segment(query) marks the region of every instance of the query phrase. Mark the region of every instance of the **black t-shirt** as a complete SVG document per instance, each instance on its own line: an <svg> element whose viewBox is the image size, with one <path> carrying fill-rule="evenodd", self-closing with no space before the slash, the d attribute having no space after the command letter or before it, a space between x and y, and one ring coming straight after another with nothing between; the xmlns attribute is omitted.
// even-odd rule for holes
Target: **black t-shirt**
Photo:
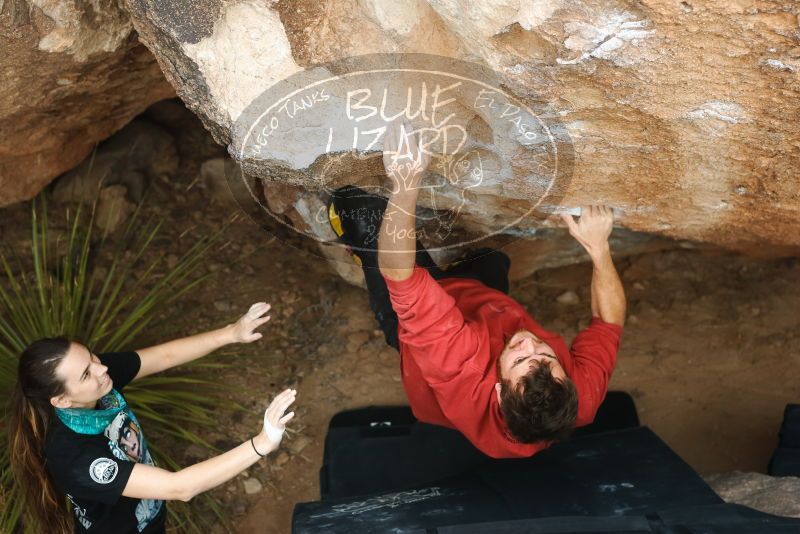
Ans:
<svg viewBox="0 0 800 534"><path fill-rule="evenodd" d="M132 533L153 534L165 530L165 501L129 498L121 495L136 463L154 464L144 444L144 437L134 416L129 408L118 414L102 434L88 435L74 432L55 416L48 429L45 447L46 467L58 488L66 494L73 506L75 517L75 533L104 533L123 534ZM113 381L113 388L119 392L134 379L140 368L140 358L136 352L104 353L98 356Z"/></svg>

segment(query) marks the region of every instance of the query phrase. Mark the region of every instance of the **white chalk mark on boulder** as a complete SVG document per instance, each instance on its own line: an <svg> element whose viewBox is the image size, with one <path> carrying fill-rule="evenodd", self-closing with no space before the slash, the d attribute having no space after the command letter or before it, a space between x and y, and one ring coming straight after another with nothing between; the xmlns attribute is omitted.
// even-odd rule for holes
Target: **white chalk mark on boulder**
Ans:
<svg viewBox="0 0 800 534"><path fill-rule="evenodd" d="M798 70L796 66L788 64L776 59L770 58L762 61L762 64L777 70L794 72Z"/></svg>
<svg viewBox="0 0 800 534"><path fill-rule="evenodd" d="M602 59L611 61L618 65L623 66L636 62L625 58L617 51L629 43L638 44L638 41L646 39L656 32L652 29L647 29L650 23L646 20L636 20L636 16L627 12L610 14L605 16L595 23L579 22L570 22L564 25L564 31L570 35L563 44L567 49L580 52L580 56L569 60L557 58L558 63L564 65L580 63L590 58Z"/></svg>
<svg viewBox="0 0 800 534"><path fill-rule="evenodd" d="M730 124L736 124L745 122L749 122L744 109L736 103L714 100L705 102L699 107L690 111L685 114L687 118L695 120L714 119Z"/></svg>

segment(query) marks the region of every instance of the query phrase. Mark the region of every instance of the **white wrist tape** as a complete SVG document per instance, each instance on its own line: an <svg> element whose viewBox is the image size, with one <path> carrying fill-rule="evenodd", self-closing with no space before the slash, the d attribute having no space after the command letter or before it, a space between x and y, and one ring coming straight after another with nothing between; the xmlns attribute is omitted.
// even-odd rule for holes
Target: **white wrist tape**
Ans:
<svg viewBox="0 0 800 534"><path fill-rule="evenodd" d="M274 427L267 419L266 413L265 412L264 421L264 431L266 435L269 440L275 443L280 443L285 431L285 427L281 429Z"/></svg>

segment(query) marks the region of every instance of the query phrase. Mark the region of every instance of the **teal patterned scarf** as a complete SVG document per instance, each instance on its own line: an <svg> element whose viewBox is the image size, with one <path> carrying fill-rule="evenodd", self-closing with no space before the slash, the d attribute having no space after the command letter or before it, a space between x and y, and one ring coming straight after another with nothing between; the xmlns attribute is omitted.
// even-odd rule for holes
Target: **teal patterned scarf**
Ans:
<svg viewBox="0 0 800 534"><path fill-rule="evenodd" d="M98 408L94 409L66 409L56 408L55 411L57 416L65 425L76 433L89 435L102 434L105 429L111 422L127 405L125 400L120 393L113 389L98 401Z"/></svg>

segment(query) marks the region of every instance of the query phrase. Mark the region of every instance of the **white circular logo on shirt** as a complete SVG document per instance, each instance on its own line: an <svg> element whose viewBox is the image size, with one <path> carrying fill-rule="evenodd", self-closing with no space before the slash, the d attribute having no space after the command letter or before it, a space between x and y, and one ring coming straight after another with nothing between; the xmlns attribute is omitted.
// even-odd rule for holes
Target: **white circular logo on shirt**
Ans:
<svg viewBox="0 0 800 534"><path fill-rule="evenodd" d="M108 484L114 480L118 471L118 465L114 460L107 458L98 458L93 461L90 467L90 475L93 481L102 484Z"/></svg>

